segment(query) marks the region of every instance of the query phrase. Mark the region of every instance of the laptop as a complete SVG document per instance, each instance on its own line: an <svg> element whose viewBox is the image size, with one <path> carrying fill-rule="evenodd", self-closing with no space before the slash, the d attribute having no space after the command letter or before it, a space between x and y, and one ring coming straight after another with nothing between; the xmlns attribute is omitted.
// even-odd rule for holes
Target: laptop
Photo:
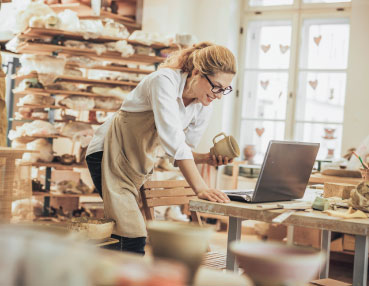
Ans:
<svg viewBox="0 0 369 286"><path fill-rule="evenodd" d="M302 198L304 195L320 145L319 143L312 143L285 141L280 141L270 140L255 188L250 190L222 190L231 200L254 203L268 202L285 201Z"/></svg>

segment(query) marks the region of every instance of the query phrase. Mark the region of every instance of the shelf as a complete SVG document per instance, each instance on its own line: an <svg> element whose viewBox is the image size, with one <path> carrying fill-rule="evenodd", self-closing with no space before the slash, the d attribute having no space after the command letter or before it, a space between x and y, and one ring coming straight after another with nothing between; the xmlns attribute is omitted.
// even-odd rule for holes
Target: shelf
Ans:
<svg viewBox="0 0 369 286"><path fill-rule="evenodd" d="M49 105L34 105L26 104L24 105L16 105L19 107L25 107L33 109L43 109L41 108L47 109L45 108L52 109L71 109L65 106ZM115 112L120 109L119 108L115 110L94 108L95 109L85 110L80 110L72 109L70 110L83 111L94 111L111 112Z"/></svg>
<svg viewBox="0 0 369 286"><path fill-rule="evenodd" d="M95 193L87 194L56 194L45 192L32 192L32 196L45 197L100 197L99 194Z"/></svg>
<svg viewBox="0 0 369 286"><path fill-rule="evenodd" d="M133 55L129 57L122 57L119 52L106 52L98 56L93 50L89 49L82 49L49 44L43 43L34 43L26 42L26 43L19 45L17 49L17 53L40 54L51 55L55 53L64 55L69 56L87 56L102 61L121 62L128 63L141 64L145 64L149 65L163 62L165 59L164 57L141 55Z"/></svg>
<svg viewBox="0 0 369 286"><path fill-rule="evenodd" d="M21 35L21 37L32 38L41 38L47 36L47 37L52 36L63 37L66 39L77 40L82 41L86 41L82 33L74 32L63 30L56 29L38 28L33 27L31 28L27 28ZM153 44L149 45L136 41L123 38L107 36L100 36L96 38L89 38L88 41L99 43L104 43L116 41L125 40L132 45L138 45L150 47L156 49L160 49L172 47L174 48L178 45L166 45L158 42Z"/></svg>
<svg viewBox="0 0 369 286"><path fill-rule="evenodd" d="M43 95L41 94L48 95L52 94L55 95L60 96L77 95L89 97L111 98L115 98L115 99L119 98L117 96L109 95L103 95L97 94L90 92L77 91L61 90L44 89L38 88L27 88L27 89L20 91L13 90L13 93L16 95L38 94Z"/></svg>
<svg viewBox="0 0 369 286"><path fill-rule="evenodd" d="M93 125L99 125L103 124L103 122L99 123L100 122L91 122L75 120L70 120L54 119L54 122L59 123L68 122L72 122L88 124ZM36 120L41 120L49 122L49 120L47 119L43 119L32 117L26 117L28 118L17 119L13 118L9 118L9 121L18 122L28 122Z"/></svg>
<svg viewBox="0 0 369 286"><path fill-rule="evenodd" d="M65 136L59 135L36 135L34 136L23 136L15 138L15 140L27 141L31 141L37 139L42 139L42 138L46 139L50 139L65 138L70 138Z"/></svg>
<svg viewBox="0 0 369 286"><path fill-rule="evenodd" d="M101 10L100 13L101 16L96 16L90 15L80 16L78 17L82 20L85 19L89 19L96 20L103 19L107 18L115 20L124 24L127 28L131 28L131 30L141 30L142 28L140 24L135 22L133 19L121 15L115 14Z"/></svg>
<svg viewBox="0 0 369 286"><path fill-rule="evenodd" d="M155 72L150 70L145 70L136 68L122 67L124 66L114 65L98 66L88 67L76 64L78 65L74 65L81 68L90 69L105 70L121 72L133 73L142 74L149 74L153 72ZM72 63L70 66L74 66Z"/></svg>
<svg viewBox="0 0 369 286"><path fill-rule="evenodd" d="M113 86L119 85L126 86L130 86L134 87L138 85L138 82L130 81L107 80L103 80L91 79L83 77L78 77L63 75L61 75L57 77L57 81L82 83L91 84L95 84L102 85L100 84L111 85L115 85ZM37 72L33 72L27 75L21 75L15 76L15 78L20 80L28 78L37 78L38 76ZM90 96L92 95L88 95L86 96Z"/></svg>
<svg viewBox="0 0 369 286"><path fill-rule="evenodd" d="M47 167L54 168L60 170L72 170L75 168L87 168L87 165L85 164L77 164L67 165L59 163L49 162L50 163L44 162L35 162L30 164L34 167Z"/></svg>

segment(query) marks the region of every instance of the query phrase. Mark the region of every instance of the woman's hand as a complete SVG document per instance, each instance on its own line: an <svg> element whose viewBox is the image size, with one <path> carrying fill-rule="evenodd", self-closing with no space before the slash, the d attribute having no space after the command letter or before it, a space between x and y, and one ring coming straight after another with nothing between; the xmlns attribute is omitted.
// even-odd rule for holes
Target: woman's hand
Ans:
<svg viewBox="0 0 369 286"><path fill-rule="evenodd" d="M233 159L229 159L228 157L222 157L220 154L217 158L215 155L210 155L212 154L208 153L206 155L206 163L212 166L217 166L226 165L233 162Z"/></svg>
<svg viewBox="0 0 369 286"><path fill-rule="evenodd" d="M227 195L220 191L221 190L211 189L207 189L209 190L199 191L197 194L198 198L208 200L214 202L226 203L230 202L230 200Z"/></svg>

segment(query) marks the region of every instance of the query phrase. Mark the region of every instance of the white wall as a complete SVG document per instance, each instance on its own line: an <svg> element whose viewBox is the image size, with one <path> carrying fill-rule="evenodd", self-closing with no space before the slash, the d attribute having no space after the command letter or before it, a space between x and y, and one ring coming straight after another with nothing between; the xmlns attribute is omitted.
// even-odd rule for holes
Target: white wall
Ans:
<svg viewBox="0 0 369 286"><path fill-rule="evenodd" d="M351 147L357 147L364 138L369 135L369 30L369 0L352 0L352 10L350 36L349 61L348 65L347 86L343 130L342 153Z"/></svg>
<svg viewBox="0 0 369 286"><path fill-rule="evenodd" d="M145 0L143 10L143 30L172 34L179 33L189 33L195 35L199 41L210 41L227 47L237 56L239 26L241 9L240 8L241 0ZM201 152L207 152L212 144L212 138L217 134L222 131L233 134L233 129L234 112L233 114L235 91L233 93L225 97L220 101L213 103L214 107L213 115L208 128L204 134L202 139L196 151ZM235 90L236 81L233 84Z"/></svg>

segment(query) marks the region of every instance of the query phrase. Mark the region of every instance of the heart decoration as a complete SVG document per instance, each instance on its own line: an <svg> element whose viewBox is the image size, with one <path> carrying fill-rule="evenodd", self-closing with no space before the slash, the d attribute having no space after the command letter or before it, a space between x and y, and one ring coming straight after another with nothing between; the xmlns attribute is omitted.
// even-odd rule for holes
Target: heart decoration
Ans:
<svg viewBox="0 0 369 286"><path fill-rule="evenodd" d="M334 134L336 130L335 128L324 128L324 134L323 138L326 139L335 139Z"/></svg>
<svg viewBox="0 0 369 286"><path fill-rule="evenodd" d="M281 53L284 54L289 50L289 46L287 45L283 45L281 44L279 45Z"/></svg>
<svg viewBox="0 0 369 286"><path fill-rule="evenodd" d="M270 50L271 46L270 44L266 45L261 45L261 48L264 53L266 53Z"/></svg>
<svg viewBox="0 0 369 286"><path fill-rule="evenodd" d="M318 84L318 80L314 80L316 81L309 81L309 85L315 90L316 90Z"/></svg>
<svg viewBox="0 0 369 286"><path fill-rule="evenodd" d="M269 84L269 80L265 80L267 81L260 81L260 84L264 90L266 90Z"/></svg>
<svg viewBox="0 0 369 286"><path fill-rule="evenodd" d="M263 134L265 130L264 126L263 128L255 128L255 130L258 136L261 137Z"/></svg>
<svg viewBox="0 0 369 286"><path fill-rule="evenodd" d="M319 46L320 42L322 38L322 36L320 35L318 36L313 38L314 41L317 46Z"/></svg>

